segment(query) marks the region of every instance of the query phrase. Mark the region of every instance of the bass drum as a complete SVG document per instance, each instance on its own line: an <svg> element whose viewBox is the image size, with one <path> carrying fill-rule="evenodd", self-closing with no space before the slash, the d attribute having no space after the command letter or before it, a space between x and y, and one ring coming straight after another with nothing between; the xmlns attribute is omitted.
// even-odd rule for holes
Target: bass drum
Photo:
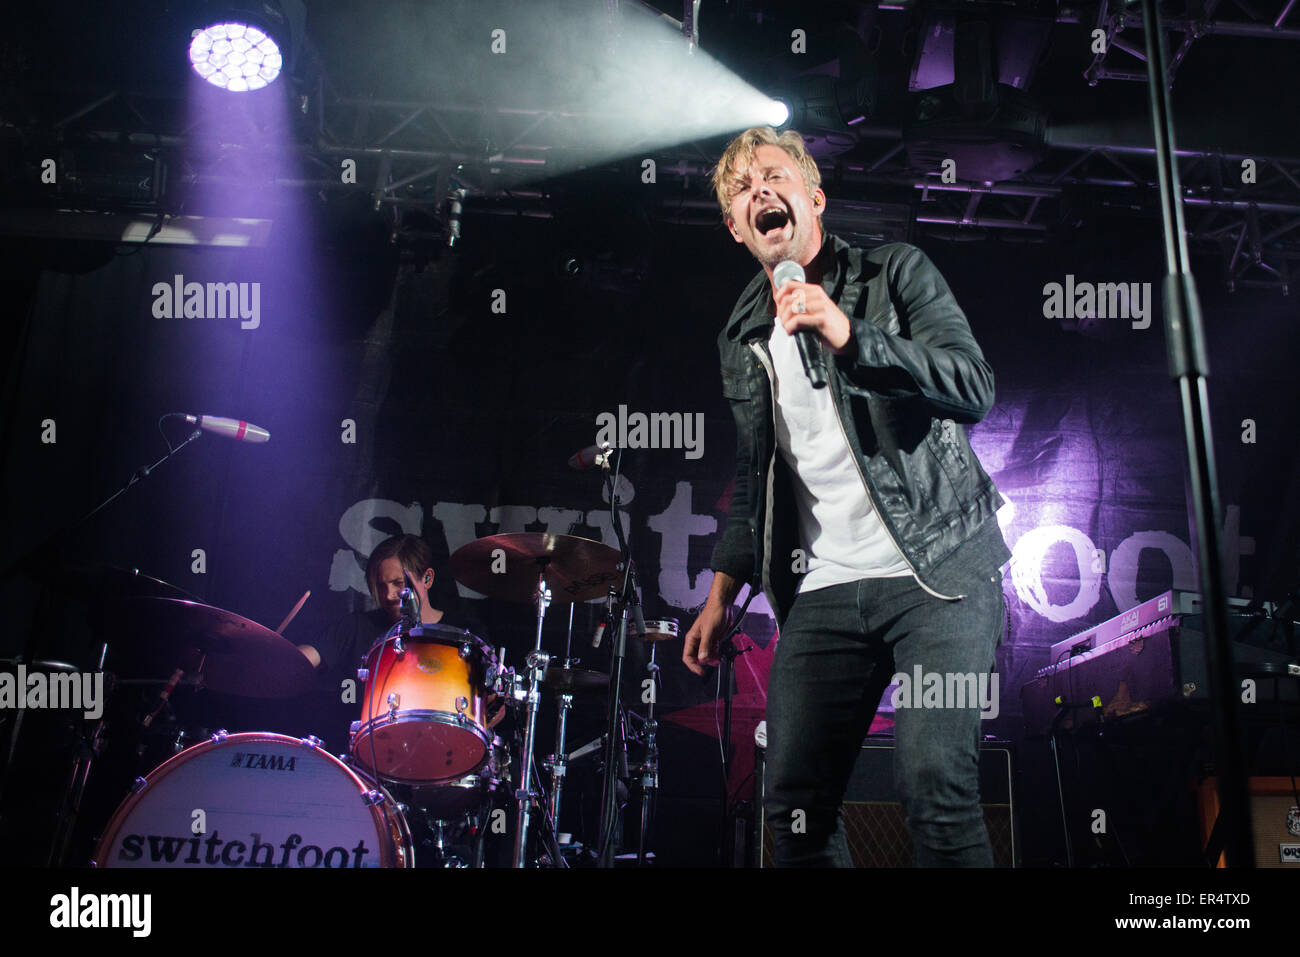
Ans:
<svg viewBox="0 0 1300 957"><path fill-rule="evenodd" d="M136 782L133 792L118 808L95 850L94 867L258 868L368 868L413 866L411 843L406 821L390 796L320 748L320 740L260 732L235 734L217 732L207 741L182 751Z"/></svg>

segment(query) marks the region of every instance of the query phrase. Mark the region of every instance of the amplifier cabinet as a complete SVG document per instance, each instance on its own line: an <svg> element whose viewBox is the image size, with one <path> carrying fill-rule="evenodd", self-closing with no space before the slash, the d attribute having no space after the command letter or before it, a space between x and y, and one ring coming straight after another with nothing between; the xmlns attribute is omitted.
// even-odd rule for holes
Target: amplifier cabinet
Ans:
<svg viewBox="0 0 1300 957"><path fill-rule="evenodd" d="M905 824L905 813L895 791L893 772L894 743L888 739L868 739L863 745L848 784L843 809L846 836L854 867L914 867L913 843ZM1009 742L991 740L980 743L980 781L981 803L997 868L1018 866L1018 837L1013 795L1013 759ZM774 867L771 829L766 826L764 804L765 748L758 746L755 761L754 828L750 838L750 866Z"/></svg>

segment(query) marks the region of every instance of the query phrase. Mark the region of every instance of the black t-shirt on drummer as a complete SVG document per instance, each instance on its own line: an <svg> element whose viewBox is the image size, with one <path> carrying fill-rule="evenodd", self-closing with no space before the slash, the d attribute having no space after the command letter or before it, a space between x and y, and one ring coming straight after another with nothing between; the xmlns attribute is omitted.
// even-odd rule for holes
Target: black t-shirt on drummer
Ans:
<svg viewBox="0 0 1300 957"><path fill-rule="evenodd" d="M362 660L374 643L389 631L393 623L381 608L368 611L349 614L340 619L319 638L319 643L309 642L317 649L322 661L320 672L322 679L332 687L344 678L353 677L356 669L362 667ZM438 624L467 630L486 641L481 620L458 599L451 602L442 602L437 607L444 611Z"/></svg>

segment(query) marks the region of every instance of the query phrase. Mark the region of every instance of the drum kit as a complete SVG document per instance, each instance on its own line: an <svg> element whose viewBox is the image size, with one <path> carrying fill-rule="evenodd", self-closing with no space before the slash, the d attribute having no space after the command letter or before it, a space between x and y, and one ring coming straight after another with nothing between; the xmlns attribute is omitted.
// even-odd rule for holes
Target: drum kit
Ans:
<svg viewBox="0 0 1300 957"><path fill-rule="evenodd" d="M509 834L513 867L613 863L615 815L603 816L597 854L557 828L571 763L603 748L606 811L619 782L641 785L641 828L638 862L647 862L646 834L659 780L653 693L644 716L629 711L620 700L622 658L629 638L649 643L648 678L657 683L656 644L677 637L676 620L643 621L636 604L630 561L615 548L577 536L515 532L473 540L450 556L451 573L462 584L498 601L531 603L536 614L532 648L520 670L506 666L504 649L496 649L468 630L421 622L407 590L403 617L355 664L360 714L350 727L348 752L334 757L317 738L265 732L229 733L178 723L170 706L179 688L264 699L293 697L312 689L317 678L305 655L282 634L229 611L202 604L181 590L133 571L83 569L115 597L112 618L127 626L115 641L131 645L107 670L110 695L135 688L146 695L131 713L133 742L164 735L170 754L137 779L99 834L91 863L97 867L483 867L485 834ZM618 626L610 674L581 668L573 655L573 606L605 597L596 645L610 622ZM104 733L101 719L85 734L97 746L78 748L49 863L70 863L71 835ZM569 754L566 740L575 703L607 692L610 719L599 738ZM569 626L562 658L541 649L545 611L554 602L570 604ZM544 694L556 704L555 751L537 760L537 722ZM495 698L511 710L520 732L510 747L492 729L487 706ZM642 761L627 771L627 745L641 745ZM505 808L514 804L513 833Z"/></svg>

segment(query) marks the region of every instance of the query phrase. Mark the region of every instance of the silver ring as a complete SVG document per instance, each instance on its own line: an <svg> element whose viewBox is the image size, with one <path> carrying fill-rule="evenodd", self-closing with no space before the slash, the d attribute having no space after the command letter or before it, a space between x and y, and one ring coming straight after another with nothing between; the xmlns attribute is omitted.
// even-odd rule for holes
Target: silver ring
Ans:
<svg viewBox="0 0 1300 957"><path fill-rule="evenodd" d="M803 314L807 312L805 300L801 299L797 301L794 308L794 312L798 314Z"/></svg>

